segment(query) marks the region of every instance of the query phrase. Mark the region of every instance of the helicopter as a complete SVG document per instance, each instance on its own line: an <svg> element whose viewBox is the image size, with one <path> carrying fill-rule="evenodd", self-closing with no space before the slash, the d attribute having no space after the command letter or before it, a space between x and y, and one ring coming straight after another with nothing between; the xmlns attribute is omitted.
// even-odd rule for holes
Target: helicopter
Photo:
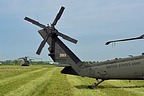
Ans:
<svg viewBox="0 0 144 96"><path fill-rule="evenodd" d="M22 57L20 58L19 59L19 60L23 60L23 64L22 62L21 66L29 66L30 60L28 60L28 57Z"/></svg>
<svg viewBox="0 0 144 96"><path fill-rule="evenodd" d="M25 56L26 57L21 57L17 60L23 60L22 64L20 65L23 66L29 66L32 61L32 60L37 59L41 60L42 62L42 59L40 58L31 57Z"/></svg>
<svg viewBox="0 0 144 96"><path fill-rule="evenodd" d="M55 27L58 21L61 17L64 11L65 7L62 6L56 16L53 22L47 26L36 21L28 17L26 17L23 19L29 22L42 28L41 30L38 30L38 33L42 36L43 40L40 45L37 51L36 52L37 55L40 55L41 52L46 43L49 45L49 49L48 47L49 54L48 54L52 59L54 62L58 62L58 64L60 67L64 67L61 71L62 74L68 74L80 76L85 77L95 78L97 81L97 82L93 84L88 86L88 88L94 89L95 88L100 84L105 81L108 80L144 80L144 55L136 56L132 57L120 58L121 59L116 58L116 59L99 62L95 62L94 64L84 64L68 47L61 41L59 37L61 37L66 40L76 44L79 41L66 35L58 31ZM117 42L115 41L110 41L105 44L107 45L112 42ZM132 38L135 39L142 39L140 38Z"/></svg>

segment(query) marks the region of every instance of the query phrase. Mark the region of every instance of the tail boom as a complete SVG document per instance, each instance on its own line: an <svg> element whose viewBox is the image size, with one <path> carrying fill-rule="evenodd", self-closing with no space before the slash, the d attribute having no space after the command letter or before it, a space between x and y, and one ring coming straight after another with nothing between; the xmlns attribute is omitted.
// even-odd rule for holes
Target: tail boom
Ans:
<svg viewBox="0 0 144 96"><path fill-rule="evenodd" d="M71 74L76 75L80 74L79 71L80 73L79 69L80 71L79 67L81 66L81 61L68 47L59 39L57 35L54 35L50 37L47 41L47 43L48 43L50 47L48 49L50 53L49 55L52 59L54 62L58 62L60 66L61 65L68 65L70 66L65 66L65 68L60 72L66 74ZM44 40L47 34L44 30L40 30L38 31L41 36L43 37Z"/></svg>

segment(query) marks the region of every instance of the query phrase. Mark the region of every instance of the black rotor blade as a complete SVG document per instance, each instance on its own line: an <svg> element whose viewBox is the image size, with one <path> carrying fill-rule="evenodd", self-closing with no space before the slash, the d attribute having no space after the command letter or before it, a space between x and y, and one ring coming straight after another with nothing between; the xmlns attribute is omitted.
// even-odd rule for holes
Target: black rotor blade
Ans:
<svg viewBox="0 0 144 96"><path fill-rule="evenodd" d="M109 41L104 44L107 45L114 42L126 41L139 39L144 39L144 35L139 36L141 37L131 38L118 40Z"/></svg>
<svg viewBox="0 0 144 96"><path fill-rule="evenodd" d="M65 7L62 6L56 17L51 25L54 27L57 23L57 22L60 18L61 17L63 12L65 8Z"/></svg>
<svg viewBox="0 0 144 96"><path fill-rule="evenodd" d="M60 36L64 39L76 44L78 41L77 40L70 37L59 32L55 33L59 36Z"/></svg>
<svg viewBox="0 0 144 96"><path fill-rule="evenodd" d="M40 55L41 52L47 41L50 35L48 35L41 43L36 53L36 54Z"/></svg>
<svg viewBox="0 0 144 96"><path fill-rule="evenodd" d="M25 16L24 20L28 21L42 28L46 28L46 26L30 18L26 17Z"/></svg>

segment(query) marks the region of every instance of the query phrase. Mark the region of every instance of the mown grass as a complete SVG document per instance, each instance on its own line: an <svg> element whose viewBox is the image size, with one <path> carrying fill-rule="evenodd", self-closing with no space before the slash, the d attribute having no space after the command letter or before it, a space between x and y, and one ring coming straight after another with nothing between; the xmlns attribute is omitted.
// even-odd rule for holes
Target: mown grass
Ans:
<svg viewBox="0 0 144 96"><path fill-rule="evenodd" d="M54 71L51 78L50 77L49 81L45 82L47 83L43 88L41 91L42 92L39 92L38 96L73 96L73 91L71 89L70 83L68 82L66 77L68 76L60 73L61 68L56 68L58 69Z"/></svg>
<svg viewBox="0 0 144 96"><path fill-rule="evenodd" d="M87 86L93 84L95 81L95 79L88 78L86 77L82 77L70 75L61 74L60 72L62 68L58 68L53 66L45 65L20 66L16 66L12 65L14 66L0 66L0 96L144 96L144 81L133 81L129 82L128 80L121 81L123 80L112 80L106 81L101 84L95 89L88 89Z"/></svg>
<svg viewBox="0 0 144 96"><path fill-rule="evenodd" d="M30 67L22 66L16 66L12 65L8 65L6 66L0 66L0 80L10 77L22 74L28 72L39 69L45 66L28 66Z"/></svg>

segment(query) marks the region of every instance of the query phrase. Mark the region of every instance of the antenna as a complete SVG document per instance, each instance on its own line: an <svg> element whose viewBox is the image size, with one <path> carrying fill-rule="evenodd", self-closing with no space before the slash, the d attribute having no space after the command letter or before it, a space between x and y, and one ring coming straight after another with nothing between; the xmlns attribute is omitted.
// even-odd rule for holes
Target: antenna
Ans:
<svg viewBox="0 0 144 96"><path fill-rule="evenodd" d="M39 22L39 20L38 15L36 13L36 17Z"/></svg>

